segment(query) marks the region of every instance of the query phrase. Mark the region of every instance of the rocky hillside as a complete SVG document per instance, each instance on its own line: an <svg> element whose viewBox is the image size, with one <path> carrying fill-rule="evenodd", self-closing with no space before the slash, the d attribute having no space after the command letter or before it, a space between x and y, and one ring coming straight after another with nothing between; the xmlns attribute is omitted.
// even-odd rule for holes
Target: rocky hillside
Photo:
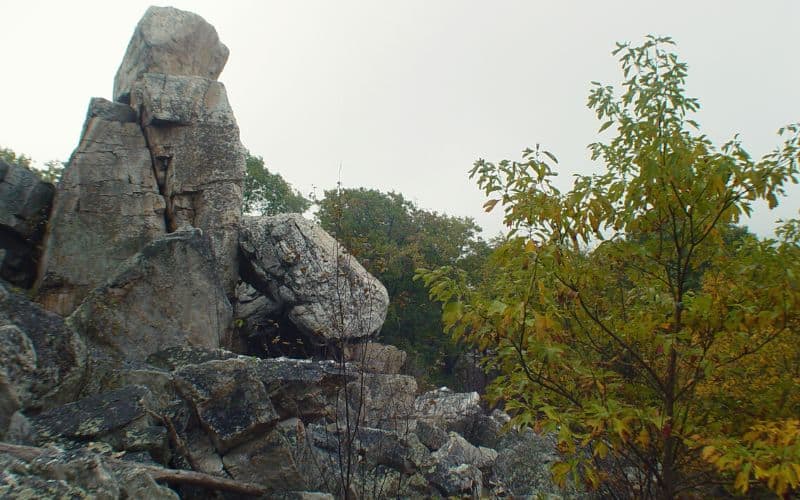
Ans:
<svg viewBox="0 0 800 500"><path fill-rule="evenodd" d="M558 458L553 437L504 429L509 417L499 410L486 414L477 393L455 393L445 388L419 395L415 378L402 374L406 353L374 341L386 316L387 290L321 228L297 214L244 218L241 208L245 158L236 122L219 77L229 54L213 27L197 15L171 8L150 8L139 23L115 78L113 100L91 99L79 143L56 189L22 168L0 162L0 408L0 498L228 498L249 497L290 498L476 497L565 496L549 480L549 465Z"/></svg>

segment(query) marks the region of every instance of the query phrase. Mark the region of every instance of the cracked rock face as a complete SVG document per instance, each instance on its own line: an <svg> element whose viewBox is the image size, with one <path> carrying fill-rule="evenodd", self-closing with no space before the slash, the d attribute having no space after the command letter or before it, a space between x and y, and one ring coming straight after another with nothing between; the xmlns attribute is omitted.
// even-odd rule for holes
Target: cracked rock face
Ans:
<svg viewBox="0 0 800 500"><path fill-rule="evenodd" d="M111 275L121 263L142 249L147 243L166 233L164 218L165 202L158 189L147 144L134 112L129 106L96 98L90 104L80 144L72 156L59 184L45 242L45 251L40 264L40 277L37 285L39 301L48 309L64 316L72 312L87 294Z"/></svg>
<svg viewBox="0 0 800 500"><path fill-rule="evenodd" d="M281 214L274 216L245 218L238 238L242 259L242 279L276 304L296 327L309 336L325 339L346 339L366 337L378 331L385 320L389 299L385 287L340 246L335 239L318 226L305 219L299 214Z"/></svg>
<svg viewBox="0 0 800 500"><path fill-rule="evenodd" d="M220 41L215 28L198 15L170 7L153 7L148 9L138 24L116 75L114 83L114 101L126 102L133 84L145 73L159 73L186 76L199 76L214 80L219 76L228 58L229 50Z"/></svg>
<svg viewBox="0 0 800 500"><path fill-rule="evenodd" d="M135 83L131 99L132 106L138 111L150 151L159 189L166 202L167 210L166 216L169 232L188 227L200 227L211 239L219 274L227 294L232 296L238 278L237 251L238 226L241 218L245 164L244 149L239 140L239 130L222 84L205 78L146 73Z"/></svg>

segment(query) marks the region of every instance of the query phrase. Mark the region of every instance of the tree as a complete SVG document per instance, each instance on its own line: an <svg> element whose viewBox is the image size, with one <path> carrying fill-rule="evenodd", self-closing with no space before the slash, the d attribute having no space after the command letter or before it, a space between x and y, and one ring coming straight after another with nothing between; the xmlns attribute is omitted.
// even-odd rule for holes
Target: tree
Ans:
<svg viewBox="0 0 800 500"><path fill-rule="evenodd" d="M3 160L10 164L26 169L34 173L42 180L49 183L56 184L60 178L66 164L58 160L50 160L44 164L45 168L41 169L35 168L32 164L31 158L23 154L19 154L8 148L0 148L0 160Z"/></svg>
<svg viewBox="0 0 800 500"><path fill-rule="evenodd" d="M750 212L756 199L775 207L788 182L797 182L800 141L800 124L780 129L784 144L758 161L751 158L736 137L718 149L700 130L691 115L700 108L697 100L684 95L687 66L668 50L673 40L650 36L640 47L620 43L614 53L620 57L624 80L621 96L611 87L594 83L587 102L602 123L598 133L616 131L610 139L589 145L593 158L606 164L603 174L576 176L572 188L563 194L551 183L556 157L538 146L524 151L522 161L476 162L470 174L491 198L485 206L488 211L502 206L511 234L490 258L491 279L475 287L455 268L441 268L420 273L433 297L443 303L443 323L457 337L493 352L484 365L501 373L490 388L490 398L504 401L516 424L557 432L565 460L553 466L554 477L563 482L569 477L606 488L606 492L641 497L672 498L694 494L711 495L711 486L720 484L744 494L759 481L780 495L797 488L800 477L798 338L800 291L797 240L761 241L749 235L731 239L728 228Z"/></svg>
<svg viewBox="0 0 800 500"><path fill-rule="evenodd" d="M423 210L397 192L383 193L376 190L360 188L351 189L327 190L319 204L318 218L322 227L336 237L360 263L386 286L391 300L386 320L381 333L382 339L408 351L417 363L420 374L436 383L452 382L448 377L461 349L442 335L441 312L440 307L428 299L427 292L422 283L413 281L416 268L457 264L477 271L479 260L488 253L488 247L478 236L480 229L472 219L455 217Z"/></svg>
<svg viewBox="0 0 800 500"><path fill-rule="evenodd" d="M257 213L261 215L270 215L294 212L303 213L311 206L311 202L294 189L280 174L272 173L266 168L262 157L251 155L248 151L246 159L246 171L243 202L243 209L245 213Z"/></svg>

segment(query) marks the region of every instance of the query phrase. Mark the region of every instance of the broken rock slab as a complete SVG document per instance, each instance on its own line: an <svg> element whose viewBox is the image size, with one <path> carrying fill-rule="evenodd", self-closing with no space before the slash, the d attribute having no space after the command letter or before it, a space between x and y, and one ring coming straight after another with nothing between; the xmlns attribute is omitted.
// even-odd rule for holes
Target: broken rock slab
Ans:
<svg viewBox="0 0 800 500"><path fill-rule="evenodd" d="M307 335L321 339L336 340L355 339L368 336L378 331L385 320L389 299L385 287L362 267L336 240L321 228L297 214L280 214L266 217L245 217L239 236L239 247L243 261L241 267L243 280L280 305L284 313L295 326Z"/></svg>
<svg viewBox="0 0 800 500"><path fill-rule="evenodd" d="M124 261L138 252L148 243L166 233L164 200L159 191L149 151L135 111L126 105L95 97L90 103L80 143L65 169L55 196L36 287L39 301L48 309L64 316L70 315L90 291L113 275Z"/></svg>
<svg viewBox="0 0 800 500"><path fill-rule="evenodd" d="M209 241L198 228L168 234L148 244L137 254L122 265L116 274L107 283L93 291L70 317L69 322L97 346L114 356L125 359L143 361L150 355L167 348L187 345L215 349L224 344L231 328L232 310L218 279Z"/></svg>
<svg viewBox="0 0 800 500"><path fill-rule="evenodd" d="M144 14L137 26L115 77L113 97L115 101L127 102L133 84L145 73L159 73L189 76L199 76L214 80L218 77L225 65L229 54L227 47L221 43L214 27L197 14L169 7L161 7L151 6Z"/></svg>

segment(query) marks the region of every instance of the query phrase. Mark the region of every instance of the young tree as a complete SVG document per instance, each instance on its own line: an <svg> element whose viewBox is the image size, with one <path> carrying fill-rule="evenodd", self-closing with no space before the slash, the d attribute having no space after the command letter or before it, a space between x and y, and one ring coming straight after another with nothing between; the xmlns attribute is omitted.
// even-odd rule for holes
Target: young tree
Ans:
<svg viewBox="0 0 800 500"><path fill-rule="evenodd" d="M272 173L266 168L262 157L251 155L248 151L246 159L246 171L243 202L243 209L245 213L256 213L260 215L274 215L280 213L303 213L311 206L311 202L294 189L280 174Z"/></svg>
<svg viewBox="0 0 800 500"><path fill-rule="evenodd" d="M688 67L667 49L674 43L668 38L648 37L640 47L621 43L613 53L619 55L624 77L621 96L611 87L594 83L587 102L602 122L598 132L616 131L609 141L590 144L593 159L606 164L603 174L576 176L572 189L562 194L551 182L556 157L538 147L524 151L522 161L476 162L471 174L490 197L485 209L501 206L512 235L490 258L494 278L477 287L469 285L460 271L445 267L421 274L432 296L443 303L443 322L455 335L492 352L485 365L502 373L489 389L491 398L504 400L516 423L557 432L566 460L553 467L554 476L562 481L569 477L638 497L673 498L699 492L706 494L719 482L744 494L758 480L780 495L799 486L800 462L798 371L798 318L800 295L797 241L760 241L753 237L731 238L728 228L750 212L756 199L775 207L787 183L797 181L800 141L800 125L783 127L784 145L759 160L752 159L736 138L719 148L711 143L691 117L700 104L683 93Z"/></svg>

